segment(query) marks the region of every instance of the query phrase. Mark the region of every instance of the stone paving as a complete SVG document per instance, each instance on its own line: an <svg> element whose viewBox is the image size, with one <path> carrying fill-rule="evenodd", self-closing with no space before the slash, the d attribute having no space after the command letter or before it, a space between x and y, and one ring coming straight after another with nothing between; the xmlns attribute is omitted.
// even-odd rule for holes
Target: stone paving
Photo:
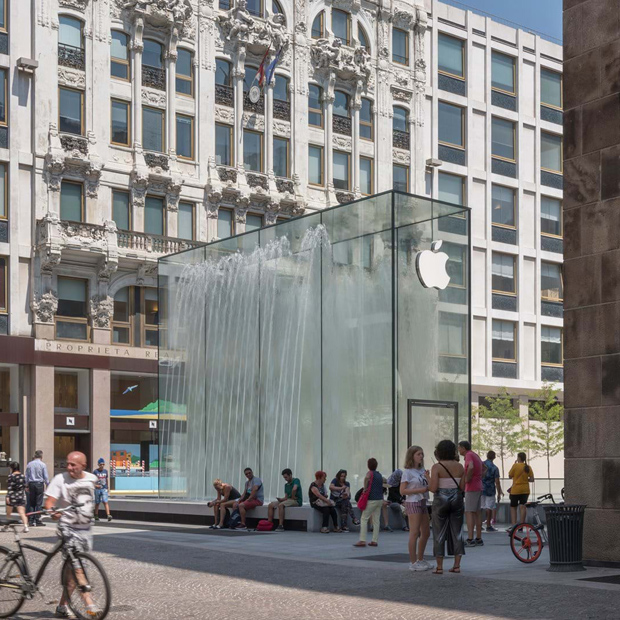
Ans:
<svg viewBox="0 0 620 620"><path fill-rule="evenodd" d="M113 586L113 603L109 618L163 620L194 618L311 619L319 618L381 620L438 620L503 619L616 619L620 617L620 585L585 582L583 578L620 574L607 569L590 569L583 573L560 574L546 572L548 558L545 554L534 566L521 564L511 555L506 534L485 534L485 547L468 550L461 575L412 573L407 569L406 546L407 536L404 532L381 533L378 548L354 549L356 534L315 534L291 532L260 534L215 533L200 527L112 522L95 526L95 552L106 568ZM17 618L44 619L53 617L53 606L38 598L25 604ZM27 538L49 548L55 541L53 524L32 530ZM53 567L44 584L48 593L57 592L58 567ZM1 533L0 545L12 546L11 535Z"/></svg>

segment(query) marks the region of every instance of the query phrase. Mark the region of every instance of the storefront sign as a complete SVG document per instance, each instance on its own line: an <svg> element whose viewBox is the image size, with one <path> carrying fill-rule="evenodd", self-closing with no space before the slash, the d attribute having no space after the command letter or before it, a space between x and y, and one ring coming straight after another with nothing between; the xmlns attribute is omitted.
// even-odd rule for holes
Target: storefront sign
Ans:
<svg viewBox="0 0 620 620"><path fill-rule="evenodd" d="M35 339L35 350L39 351L59 353L66 353L88 355L96 355L110 357L116 357L130 359L145 359L158 360L158 349L146 349L134 347L126 347L115 345L105 345L75 342L55 341L40 339Z"/></svg>

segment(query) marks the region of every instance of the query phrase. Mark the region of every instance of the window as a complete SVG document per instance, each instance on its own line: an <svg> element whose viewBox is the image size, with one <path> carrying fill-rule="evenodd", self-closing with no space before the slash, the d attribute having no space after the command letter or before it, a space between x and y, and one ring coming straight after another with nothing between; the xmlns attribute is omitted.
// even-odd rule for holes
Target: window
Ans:
<svg viewBox="0 0 620 620"><path fill-rule="evenodd" d="M324 37L324 13L322 10L314 19L312 24L311 33L311 37L314 39L319 39Z"/></svg>
<svg viewBox="0 0 620 620"><path fill-rule="evenodd" d="M341 10L333 9L332 12L332 30L335 38L340 40L343 45L350 45L350 18L349 14Z"/></svg>
<svg viewBox="0 0 620 620"><path fill-rule="evenodd" d="M446 312L439 312L439 354L445 356L463 357L466 356L467 343L466 338L466 315Z"/></svg>
<svg viewBox="0 0 620 620"><path fill-rule="evenodd" d="M131 301L133 298L133 287L124 287L115 294L114 299L112 333L112 343L117 344L124 344L131 345L131 326L132 306Z"/></svg>
<svg viewBox="0 0 620 620"><path fill-rule="evenodd" d="M273 167L275 176L288 178L290 176L289 171L289 143L288 139L275 137L273 139Z"/></svg>
<svg viewBox="0 0 620 620"><path fill-rule="evenodd" d="M111 36L112 40L111 45L111 76L119 79L126 80L130 80L129 49L129 36L123 32L117 31L112 31Z"/></svg>
<svg viewBox="0 0 620 620"><path fill-rule="evenodd" d="M492 54L492 89L512 94L516 94L515 79L515 58L510 56L493 51Z"/></svg>
<svg viewBox="0 0 620 620"><path fill-rule="evenodd" d="M562 329L557 327L542 326L541 331L541 358L542 364L559 366L563 364L563 336Z"/></svg>
<svg viewBox="0 0 620 620"><path fill-rule="evenodd" d="M228 10L233 7L232 6L232 0L219 0L219 1L218 5L220 10Z"/></svg>
<svg viewBox="0 0 620 620"><path fill-rule="evenodd" d="M77 49L83 49L83 38L82 34L83 22L78 19L64 15L60 15L59 18L59 33L58 40L60 46Z"/></svg>
<svg viewBox="0 0 620 620"><path fill-rule="evenodd" d="M248 214L246 217L246 227L245 225L246 232L250 231L259 230L262 226L262 216L253 214Z"/></svg>
<svg viewBox="0 0 620 620"><path fill-rule="evenodd" d="M336 189L349 190L350 188L350 154L338 151L333 151L333 184Z"/></svg>
<svg viewBox="0 0 620 620"><path fill-rule="evenodd" d="M4 313L8 312L8 292L7 261L6 257L0 257L0 312Z"/></svg>
<svg viewBox="0 0 620 620"><path fill-rule="evenodd" d="M194 207L193 203L181 202L179 204L178 219L177 236L178 238L191 240L194 239Z"/></svg>
<svg viewBox="0 0 620 620"><path fill-rule="evenodd" d="M398 191L407 192L409 191L409 170L408 166L393 164L393 189Z"/></svg>
<svg viewBox="0 0 620 620"><path fill-rule="evenodd" d="M516 193L515 189L498 185L492 185L492 223L499 226L515 228L516 224L515 214L516 210Z"/></svg>
<svg viewBox="0 0 620 620"><path fill-rule="evenodd" d="M274 99L278 101L289 102L290 100L289 86L290 82L289 78L282 75L276 75L275 84L273 93Z"/></svg>
<svg viewBox="0 0 620 620"><path fill-rule="evenodd" d="M542 196L541 199L541 234L559 237L562 237L562 205L560 200L558 199Z"/></svg>
<svg viewBox="0 0 620 620"><path fill-rule="evenodd" d="M232 166L233 154L232 148L233 142L232 138L233 130L232 126L220 124L216 123L215 127L216 139L216 165Z"/></svg>
<svg viewBox="0 0 620 620"><path fill-rule="evenodd" d="M8 0L0 0L0 30L6 32L7 30L7 8Z"/></svg>
<svg viewBox="0 0 620 620"><path fill-rule="evenodd" d="M180 158L194 160L194 121L193 117L177 114L176 121L176 129L177 153Z"/></svg>
<svg viewBox="0 0 620 620"><path fill-rule="evenodd" d="M64 87L59 87L59 132L83 135L84 131L83 120L83 102L84 92Z"/></svg>
<svg viewBox="0 0 620 620"><path fill-rule="evenodd" d="M243 92L247 94L251 88L254 83L258 84L258 80L255 80L258 72L258 68L250 66L245 66L243 86Z"/></svg>
<svg viewBox="0 0 620 620"><path fill-rule="evenodd" d="M542 169L558 173L562 173L563 169L562 140L562 136L541 131L541 165Z"/></svg>
<svg viewBox="0 0 620 620"><path fill-rule="evenodd" d="M7 182L8 178L7 165L6 163L0 163L0 219L6 219L8 216L8 186Z"/></svg>
<svg viewBox="0 0 620 620"><path fill-rule="evenodd" d="M555 302L559 302L563 300L563 286L562 269L560 264L553 263L541 262L541 296L543 300Z"/></svg>
<svg viewBox="0 0 620 620"><path fill-rule="evenodd" d="M246 5L248 12L252 15L259 17L263 16L262 4L262 0L247 0Z"/></svg>
<svg viewBox="0 0 620 620"><path fill-rule="evenodd" d="M449 257L446 267L447 272L450 277L449 287L465 288L466 279L466 257L465 253L467 248L461 245L447 242L443 242L442 249Z"/></svg>
<svg viewBox="0 0 620 620"><path fill-rule="evenodd" d="M350 116L349 96L345 93L341 91L335 90L335 97L333 107L333 115L349 118Z"/></svg>
<svg viewBox="0 0 620 620"><path fill-rule="evenodd" d="M516 294L515 267L515 256L493 252L492 257L492 289L494 293L511 294Z"/></svg>
<svg viewBox="0 0 620 620"><path fill-rule="evenodd" d="M227 86L231 86L231 67L230 63L222 59L216 59L215 83L218 85Z"/></svg>
<svg viewBox="0 0 620 620"><path fill-rule="evenodd" d="M112 208L113 219L118 229L123 230L131 230L131 222L129 193L124 191L113 190L112 195L113 210Z"/></svg>
<svg viewBox="0 0 620 620"><path fill-rule="evenodd" d="M0 125L7 125L7 110L8 92L8 88L7 69L1 69L0 72Z"/></svg>
<svg viewBox="0 0 620 620"><path fill-rule="evenodd" d="M320 127L323 127L323 121L322 88L311 83L309 87L308 104L308 121L309 125Z"/></svg>
<svg viewBox="0 0 620 620"><path fill-rule="evenodd" d="M309 184L315 185L324 186L323 148L318 146L309 145L308 157L309 161L308 165L309 171Z"/></svg>
<svg viewBox="0 0 620 620"><path fill-rule="evenodd" d="M144 230L147 234L164 235L165 225L165 217L164 202L162 198L147 196L145 201Z"/></svg>
<svg viewBox="0 0 620 620"><path fill-rule="evenodd" d="M193 52L183 49L179 49L176 65L176 93L183 95L193 97Z"/></svg>
<svg viewBox="0 0 620 620"><path fill-rule="evenodd" d="M364 195L369 195L373 194L374 183L373 162L372 158L360 157L360 192Z"/></svg>
<svg viewBox="0 0 620 620"><path fill-rule="evenodd" d="M368 37L366 33L362 27L361 27L358 22L358 37L360 45L363 48L369 53L370 53L370 46Z"/></svg>
<svg viewBox="0 0 620 620"><path fill-rule="evenodd" d="M63 277L58 277L57 287L58 291L58 306L56 316L56 337L60 339L86 340L88 336L87 313L88 287L87 280Z"/></svg>
<svg viewBox="0 0 620 620"><path fill-rule="evenodd" d="M558 73L545 68L541 68L541 104L558 109L562 109L563 105L562 92L562 75Z"/></svg>
<svg viewBox="0 0 620 620"><path fill-rule="evenodd" d="M438 200L459 205L464 205L464 178L462 177L446 173L438 172Z"/></svg>
<svg viewBox="0 0 620 620"><path fill-rule="evenodd" d="M230 210L221 208L218 210L217 231L217 235L219 239L227 238L234 235L234 223L233 212Z"/></svg>
<svg viewBox="0 0 620 620"><path fill-rule="evenodd" d="M492 325L492 355L494 360L516 361L516 348L515 344L516 338L516 324L509 321L493 320Z"/></svg>
<svg viewBox="0 0 620 620"><path fill-rule="evenodd" d="M393 130L408 133L409 131L409 114L407 110L403 108L399 107L393 107Z"/></svg>
<svg viewBox="0 0 620 620"><path fill-rule="evenodd" d="M142 305L144 321L144 329L142 342L145 347L158 347L158 291L154 288L141 288L142 296Z"/></svg>
<svg viewBox="0 0 620 620"><path fill-rule="evenodd" d="M145 150L150 151L163 152L165 147L164 137L165 135L164 125L165 119L165 111L144 106L142 109L143 131L143 146Z"/></svg>
<svg viewBox="0 0 620 620"><path fill-rule="evenodd" d="M371 100L362 97L361 103L360 116L360 128L359 126L360 136L362 139L373 140L374 133L373 126L373 108Z"/></svg>
<svg viewBox="0 0 620 620"><path fill-rule="evenodd" d="M443 73L455 78L464 79L465 75L464 68L464 41L441 33L438 36L438 69L440 73Z"/></svg>
<svg viewBox="0 0 620 620"><path fill-rule="evenodd" d="M60 219L78 222L83 221L83 188L82 184L66 181L62 181L61 186L60 209Z"/></svg>
<svg viewBox="0 0 620 620"><path fill-rule="evenodd" d="M513 161L516 159L515 154L515 127L513 122L494 117L492 119L492 156Z"/></svg>
<svg viewBox="0 0 620 620"><path fill-rule="evenodd" d="M407 32L396 28L392 28L392 61L399 64L405 65L409 65L409 38Z"/></svg>
<svg viewBox="0 0 620 620"><path fill-rule="evenodd" d="M272 3L272 15L281 15L283 19L283 24L285 24L284 18L284 14L281 6L277 0L273 0Z"/></svg>
<svg viewBox="0 0 620 620"><path fill-rule="evenodd" d="M262 143L263 137L261 133L256 132L245 129L243 131L244 161L244 166L246 170L261 172L263 169L263 162Z"/></svg>
<svg viewBox="0 0 620 620"><path fill-rule="evenodd" d="M128 102L112 99L111 104L111 143L116 145L129 146L131 138L130 133L130 103Z"/></svg>
<svg viewBox="0 0 620 620"><path fill-rule="evenodd" d="M124 287L115 294L112 327L112 343L117 344L124 344L132 346L156 347L158 343L158 292L156 288L136 287Z"/></svg>
<svg viewBox="0 0 620 620"><path fill-rule="evenodd" d="M464 109L444 102L439 102L438 116L439 142L454 147L465 148L464 123Z"/></svg>
<svg viewBox="0 0 620 620"><path fill-rule="evenodd" d="M143 40L144 47L142 55L142 64L146 66L159 69L163 69L163 49L162 45L155 41L147 39Z"/></svg>

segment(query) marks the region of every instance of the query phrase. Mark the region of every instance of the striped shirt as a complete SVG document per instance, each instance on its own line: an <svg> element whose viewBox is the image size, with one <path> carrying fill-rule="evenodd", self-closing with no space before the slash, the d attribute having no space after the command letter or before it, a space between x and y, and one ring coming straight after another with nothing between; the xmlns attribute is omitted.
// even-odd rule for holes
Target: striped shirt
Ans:
<svg viewBox="0 0 620 620"><path fill-rule="evenodd" d="M35 459L27 464L25 475L26 479L26 483L42 483L49 484L49 480L47 468L44 462L40 459Z"/></svg>

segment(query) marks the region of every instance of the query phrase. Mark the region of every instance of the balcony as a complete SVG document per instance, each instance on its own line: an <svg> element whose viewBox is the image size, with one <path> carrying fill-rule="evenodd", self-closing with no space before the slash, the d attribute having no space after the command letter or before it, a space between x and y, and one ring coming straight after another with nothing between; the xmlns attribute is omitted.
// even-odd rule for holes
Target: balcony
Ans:
<svg viewBox="0 0 620 620"><path fill-rule="evenodd" d="M253 173L247 172L246 177L248 185L252 188L261 188L266 191L269 189L268 180L267 176L263 174Z"/></svg>
<svg viewBox="0 0 620 620"><path fill-rule="evenodd" d="M332 125L333 131L336 133L348 136L352 136L352 122L350 118L342 116L335 115L333 116Z"/></svg>
<svg viewBox="0 0 620 620"><path fill-rule="evenodd" d="M232 87L218 84L215 84L215 100L216 104L217 104L233 108L234 106L234 93Z"/></svg>
<svg viewBox="0 0 620 620"><path fill-rule="evenodd" d="M85 53L84 49L78 48L73 46L62 44L58 44L58 64L64 66L80 70L85 70Z"/></svg>
<svg viewBox="0 0 620 620"><path fill-rule="evenodd" d="M250 101L248 93L244 93L243 108L246 111L259 114L264 114L264 95L262 92L259 99L256 103Z"/></svg>
<svg viewBox="0 0 620 620"><path fill-rule="evenodd" d="M278 100L273 100L273 115L275 119L290 121L290 115L291 107L290 102L286 101Z"/></svg>
<svg viewBox="0 0 620 620"><path fill-rule="evenodd" d="M142 65L142 86L164 91L166 91L166 70L163 68L154 67L146 65Z"/></svg>
<svg viewBox="0 0 620 620"><path fill-rule="evenodd" d="M176 253L191 248L200 247L201 243L176 238L131 231L117 231L117 243L120 255L129 254L121 250L128 250L142 253L167 254Z"/></svg>
<svg viewBox="0 0 620 620"><path fill-rule="evenodd" d="M397 130L393 130L393 147L394 147L406 150L410 150L410 133Z"/></svg>

